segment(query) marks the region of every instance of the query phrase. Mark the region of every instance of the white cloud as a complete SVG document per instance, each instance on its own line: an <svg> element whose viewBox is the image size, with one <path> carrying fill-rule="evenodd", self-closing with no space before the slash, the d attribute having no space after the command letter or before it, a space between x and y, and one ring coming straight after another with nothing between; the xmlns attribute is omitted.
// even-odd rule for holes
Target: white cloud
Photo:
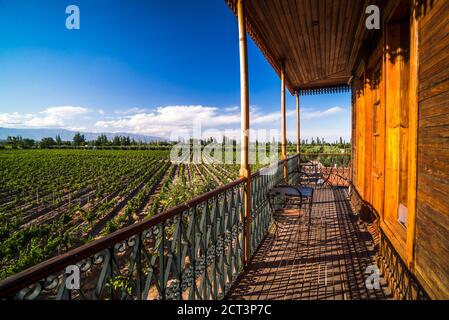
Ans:
<svg viewBox="0 0 449 320"><path fill-rule="evenodd" d="M31 119L23 122L23 126L28 127L34 127L38 128L49 127L61 127L64 125L64 121L60 118L54 117L48 116L50 117L34 117Z"/></svg>
<svg viewBox="0 0 449 320"><path fill-rule="evenodd" d="M115 112L115 117L107 116L103 109L98 109L95 113L95 119L89 119L85 117L91 110L83 107L67 106L50 107L35 113L22 113L18 112L6 113L0 113L0 126L5 127L40 128L52 127L63 128L79 131L124 132L158 136L168 138L176 131L182 131L191 135L193 125L200 125L203 132L209 131L212 136L217 136L217 133L210 132L211 129L216 129L222 132L226 129L231 131L227 135L233 134L239 137L241 120L240 107L219 108L200 105L178 105L161 107L152 110L140 108L132 108L125 111ZM311 108L301 108L302 137L313 136L328 137L342 135L337 130L342 126L334 122L332 116L345 112L342 107L334 107L323 110L319 110ZM280 111L265 113L256 106L251 106L251 129L280 129ZM293 129L296 116L296 109L288 109L287 114L287 130ZM294 139L295 133L289 134L289 139ZM317 132L317 123L321 124L319 132Z"/></svg>
<svg viewBox="0 0 449 320"><path fill-rule="evenodd" d="M145 108L141 108L135 107L122 111L124 110L118 110L114 111L115 114L120 115L130 115L142 113L150 112L150 110Z"/></svg>
<svg viewBox="0 0 449 320"><path fill-rule="evenodd" d="M40 113L48 116L63 119L70 119L74 117L86 114L89 112L89 109L81 107L69 106L60 106L58 107L50 107L41 112Z"/></svg>
<svg viewBox="0 0 449 320"><path fill-rule="evenodd" d="M56 107L49 107L38 113L31 113L25 114L17 112L0 114L0 126L9 127L30 127L34 128L57 127L65 127L67 120L72 120L89 112L89 109L81 107L67 106L58 106Z"/></svg>
<svg viewBox="0 0 449 320"><path fill-rule="evenodd" d="M81 132L82 131L86 131L87 129L88 128L82 126L80 127L66 127L65 129L73 131L77 131Z"/></svg>
<svg viewBox="0 0 449 320"><path fill-rule="evenodd" d="M28 120L32 118L34 116L31 114L21 114L17 112L13 112L15 113L6 113L0 114L0 125L3 126L8 127L17 125L21 125L23 122Z"/></svg>
<svg viewBox="0 0 449 320"><path fill-rule="evenodd" d="M198 105L185 105L181 106L173 106L159 107L153 112L144 111L140 112L135 108L129 110L137 113L119 117L115 119L97 121L95 125L96 128L107 131L123 131L151 135L156 135L168 137L175 130L190 130L194 124L200 124L203 130L210 128L222 129L226 128L233 129L239 128L241 119L241 115L238 111L239 107L235 107L227 108L223 110L213 107ZM280 119L280 112L275 112L266 114L259 112L258 107L251 107L251 124L256 125L265 125L269 128L276 127ZM334 107L323 111L306 109L302 113L302 119L309 119L327 117L344 110L339 107ZM287 117L291 118L295 116L295 109L287 111Z"/></svg>
<svg viewBox="0 0 449 320"><path fill-rule="evenodd" d="M322 118L330 116L344 111L344 109L337 107L333 107L323 111L306 109L301 110L301 119L305 120L310 119ZM281 118L280 112L276 112L265 114L261 114L255 111L251 114L251 124L269 124L275 122L279 122ZM292 109L286 111L286 117L289 119L296 116L296 110Z"/></svg>
<svg viewBox="0 0 449 320"><path fill-rule="evenodd" d="M317 110L304 110L302 115L301 116L302 119L306 119L321 118L330 116L344 111L344 109L340 107L336 106L323 111Z"/></svg>
<svg viewBox="0 0 449 320"><path fill-rule="evenodd" d="M223 113L217 108L198 105L192 106L169 106L157 108L154 112L145 112L127 116L116 119L96 122L95 126L104 130L123 131L146 134L168 136L173 130L190 129L194 123L200 123L203 128L220 128L229 125L235 125L240 123L240 114L236 113Z"/></svg>
<svg viewBox="0 0 449 320"><path fill-rule="evenodd" d="M225 107L225 111L228 112L233 112L238 111L240 110L240 106L235 106L226 108Z"/></svg>

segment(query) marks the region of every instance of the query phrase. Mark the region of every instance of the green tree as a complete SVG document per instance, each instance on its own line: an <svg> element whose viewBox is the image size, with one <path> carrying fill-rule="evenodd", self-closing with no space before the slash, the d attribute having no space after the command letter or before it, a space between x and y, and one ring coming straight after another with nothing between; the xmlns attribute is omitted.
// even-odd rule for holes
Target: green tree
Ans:
<svg viewBox="0 0 449 320"><path fill-rule="evenodd" d="M11 148L15 149L19 148L26 149L32 148L35 144L35 141L32 139L25 138L24 140L21 136L17 136L13 137L14 136L8 136L5 144L11 146Z"/></svg>
<svg viewBox="0 0 449 320"><path fill-rule="evenodd" d="M119 136L114 136L113 140L112 142L113 146L120 146L121 143L120 138Z"/></svg>
<svg viewBox="0 0 449 320"><path fill-rule="evenodd" d="M11 136L8 136L6 141L6 145L12 146L10 147L13 149L17 149L19 145L21 142L22 138L19 136L15 137Z"/></svg>
<svg viewBox="0 0 449 320"><path fill-rule="evenodd" d="M44 137L46 138L42 138L39 144L40 148L44 149L47 148L51 147L55 145L56 145L56 141L51 137Z"/></svg>
<svg viewBox="0 0 449 320"><path fill-rule="evenodd" d="M94 145L99 146L104 146L108 144L109 142L107 136L105 134L101 134L101 135L97 137L98 138L94 141Z"/></svg>
<svg viewBox="0 0 449 320"><path fill-rule="evenodd" d="M59 134L58 136L57 134L56 139L56 145L60 146L61 144L62 146L62 140Z"/></svg>
<svg viewBox="0 0 449 320"><path fill-rule="evenodd" d="M76 146L80 146L84 145L86 141L84 135L83 135L78 132L78 134L77 132L73 138L73 144Z"/></svg>
<svg viewBox="0 0 449 320"><path fill-rule="evenodd" d="M34 147L35 143L35 140L26 138L22 140L21 144L21 148L25 149L29 149L33 147Z"/></svg>

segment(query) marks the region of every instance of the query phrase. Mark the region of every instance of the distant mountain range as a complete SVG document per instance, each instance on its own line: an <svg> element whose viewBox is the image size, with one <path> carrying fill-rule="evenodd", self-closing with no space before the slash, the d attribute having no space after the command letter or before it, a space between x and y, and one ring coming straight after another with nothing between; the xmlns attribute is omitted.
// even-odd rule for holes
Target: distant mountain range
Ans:
<svg viewBox="0 0 449 320"><path fill-rule="evenodd" d="M55 138L58 134L63 141L72 141L73 137L78 131L74 131L62 129L28 129L8 128L4 128L0 127L0 140L5 140L9 136L20 136L23 138L33 139L36 140L40 140L45 137L50 137ZM99 133L83 132L79 132L84 135L87 141L94 140L100 135L103 134L107 136L110 141L116 136L128 136L132 139L138 141L147 143L157 141L166 141L168 140L160 137L128 133L124 132L110 133Z"/></svg>

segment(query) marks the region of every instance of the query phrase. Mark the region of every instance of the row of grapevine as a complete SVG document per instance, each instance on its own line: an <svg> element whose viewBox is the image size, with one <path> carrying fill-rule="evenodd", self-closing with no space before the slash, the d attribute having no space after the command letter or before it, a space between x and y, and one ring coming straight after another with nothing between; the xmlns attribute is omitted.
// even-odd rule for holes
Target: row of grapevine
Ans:
<svg viewBox="0 0 449 320"><path fill-rule="evenodd" d="M152 216L210 190L236 179L239 174L239 165L221 165L213 162L207 156L203 164L169 162L170 150L144 150L140 151L110 150L0 150L0 279L22 270L46 259L145 218Z"/></svg>

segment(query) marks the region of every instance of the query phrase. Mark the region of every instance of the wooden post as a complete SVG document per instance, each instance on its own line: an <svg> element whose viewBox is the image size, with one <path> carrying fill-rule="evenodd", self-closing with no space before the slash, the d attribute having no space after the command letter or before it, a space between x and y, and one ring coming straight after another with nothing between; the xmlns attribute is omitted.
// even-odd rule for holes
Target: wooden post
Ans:
<svg viewBox="0 0 449 320"><path fill-rule="evenodd" d="M283 62L281 70L281 125L282 137L281 150L282 158L284 165L284 178L286 184L288 181L287 158L286 145L287 144L286 139L286 118L285 95L285 65Z"/></svg>
<svg viewBox="0 0 449 320"><path fill-rule="evenodd" d="M300 112L300 100L298 91L295 92L296 100L296 116L297 124L296 128L297 132L297 152L299 155L300 151Z"/></svg>
<svg viewBox="0 0 449 320"><path fill-rule="evenodd" d="M244 244L244 264L246 267L250 259L251 241L250 214L251 210L250 206L251 202L251 198L250 194L251 190L251 177L250 168L248 163L249 157L249 118L250 114L249 109L249 95L247 49L246 28L244 0L238 0L237 5L238 26L239 34L240 69L241 101L241 160L240 177L245 178L246 182L244 196L245 235Z"/></svg>

